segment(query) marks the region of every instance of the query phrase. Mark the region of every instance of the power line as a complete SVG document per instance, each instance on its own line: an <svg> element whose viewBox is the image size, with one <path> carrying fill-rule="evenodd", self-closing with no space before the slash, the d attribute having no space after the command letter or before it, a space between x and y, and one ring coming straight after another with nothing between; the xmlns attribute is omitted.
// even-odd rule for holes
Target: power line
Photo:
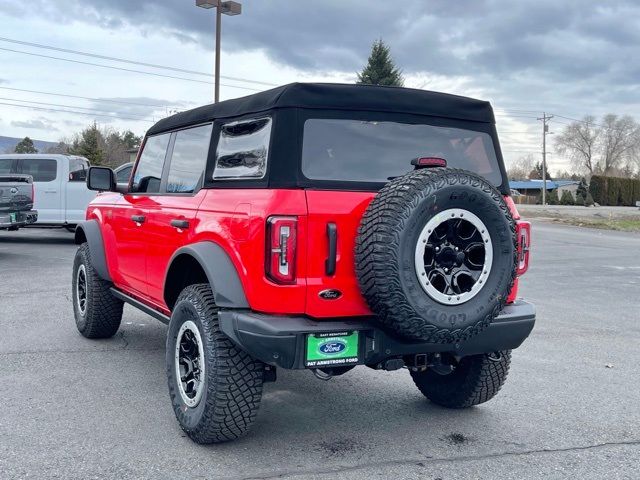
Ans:
<svg viewBox="0 0 640 480"><path fill-rule="evenodd" d="M109 65L100 64L46 55L22 51L0 47L0 50L15 53L33 56L42 58L53 59L73 63L123 71L148 75L159 77L182 80L196 83L209 84L213 84L213 82L188 78L152 72L148 72L140 70L131 69ZM247 87L227 84L221 84L222 86L258 92L262 90Z"/></svg>
<svg viewBox="0 0 640 480"><path fill-rule="evenodd" d="M38 105L42 105L67 108L72 108L90 111L90 112L109 113L114 113L119 114L122 112L109 112L109 111L90 108L73 105L69 105L52 103L44 102L23 100L11 98L0 97L0 100L16 102L29 103ZM125 113L125 115L129 115L133 117L138 117L139 119L143 119L148 120L148 116L139 115L131 113Z"/></svg>
<svg viewBox="0 0 640 480"><path fill-rule="evenodd" d="M95 58L148 67L173 71L178 72L204 76L213 77L213 75L209 73L156 64L148 63L115 57L102 55L93 53L68 49L47 45L23 41L4 37L0 37L0 41L39 48ZM220 77L229 80L275 87L279 85L266 82L238 77L225 76Z"/></svg>
<svg viewBox="0 0 640 480"><path fill-rule="evenodd" d="M154 123L153 121L127 117L104 114L93 113L67 110L50 108L39 107L30 105L24 105L2 102L0 102L0 105L4 105L8 106L25 108L40 111L58 112L78 114L85 115L93 117L105 117L115 119L120 119L137 121L141 121L149 123Z"/></svg>
<svg viewBox="0 0 640 480"><path fill-rule="evenodd" d="M173 106L171 105L166 105L142 103L110 99L87 97L82 96L49 92L8 87L0 86L0 89L21 92L55 96L88 100L98 102L103 102L135 106L139 106L159 108L168 108Z"/></svg>

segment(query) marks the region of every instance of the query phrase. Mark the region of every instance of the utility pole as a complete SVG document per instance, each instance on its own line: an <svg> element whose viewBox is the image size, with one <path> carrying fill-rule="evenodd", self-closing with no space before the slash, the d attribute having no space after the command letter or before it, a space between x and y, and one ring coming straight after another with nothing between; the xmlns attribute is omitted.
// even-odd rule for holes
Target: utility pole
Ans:
<svg viewBox="0 0 640 480"><path fill-rule="evenodd" d="M549 131L548 121L553 118L553 115L547 116L545 112L543 112L543 117L536 119L543 122L543 126L542 159L542 177L543 182L542 197L542 206L546 205L547 181L546 182L547 175L546 152L546 138L547 134L552 134Z"/></svg>

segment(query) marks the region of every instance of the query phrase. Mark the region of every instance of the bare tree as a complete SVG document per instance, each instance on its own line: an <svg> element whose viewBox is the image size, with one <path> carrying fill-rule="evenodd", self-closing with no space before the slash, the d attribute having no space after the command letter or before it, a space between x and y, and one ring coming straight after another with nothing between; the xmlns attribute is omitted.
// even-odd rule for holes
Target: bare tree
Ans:
<svg viewBox="0 0 640 480"><path fill-rule="evenodd" d="M507 174L509 179L525 179L529 178L530 173L534 170L535 164L534 156L531 154L524 156L522 156L512 163L507 170Z"/></svg>
<svg viewBox="0 0 640 480"><path fill-rule="evenodd" d="M555 139L555 149L558 154L568 156L571 160L574 167L581 171L585 171L592 174L596 168L596 155L599 137L601 132L599 128L595 125L595 117L587 115L580 121L574 122L567 126Z"/></svg>
<svg viewBox="0 0 640 480"><path fill-rule="evenodd" d="M582 172L590 174L597 173L603 173L607 175L618 174L623 171L628 171L640 166L640 125L630 116L620 116L613 114L606 114L598 125L593 116L586 116L580 121L576 121L567 126L555 140L555 148L557 153L568 156L572 161L573 166Z"/></svg>
<svg viewBox="0 0 640 480"><path fill-rule="evenodd" d="M637 153L640 142L640 125L631 117L627 115L622 117L612 114L608 114L603 117L601 139L601 157L600 166L605 174L611 173L616 170L624 167L624 164L629 162Z"/></svg>

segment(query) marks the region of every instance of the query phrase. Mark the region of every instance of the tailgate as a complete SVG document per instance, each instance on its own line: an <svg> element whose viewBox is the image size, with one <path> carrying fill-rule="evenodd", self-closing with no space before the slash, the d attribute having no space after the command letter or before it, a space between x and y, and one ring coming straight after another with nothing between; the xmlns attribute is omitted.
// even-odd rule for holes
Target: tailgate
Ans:
<svg viewBox="0 0 640 480"><path fill-rule="evenodd" d="M307 259L307 290L306 313L314 317L335 317L369 315L371 314L360 292L357 281L354 262L354 254L357 231L362 215L376 193L369 192L307 190L306 194L308 210ZM331 238L335 234L335 271L332 272L331 260L333 256L330 246Z"/></svg>
<svg viewBox="0 0 640 480"><path fill-rule="evenodd" d="M33 190L32 177L29 175L0 175L0 212L9 212L27 211L33 209Z"/></svg>

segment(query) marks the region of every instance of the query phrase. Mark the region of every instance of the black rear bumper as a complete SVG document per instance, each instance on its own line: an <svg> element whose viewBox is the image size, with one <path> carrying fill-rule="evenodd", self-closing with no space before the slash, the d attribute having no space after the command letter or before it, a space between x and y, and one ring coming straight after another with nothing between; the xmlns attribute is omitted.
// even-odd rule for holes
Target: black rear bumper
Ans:
<svg viewBox="0 0 640 480"><path fill-rule="evenodd" d="M0 212L0 228L5 228L20 227L34 223L37 221L38 215L37 211L33 210L28 211L21 211L8 213Z"/></svg>
<svg viewBox="0 0 640 480"><path fill-rule="evenodd" d="M442 344L406 341L395 338L375 326L368 318L327 320L319 321L306 317L294 317L266 315L244 310L219 311L219 320L221 329L234 343L254 357L270 365L288 369L305 369L306 334L360 331L359 353L359 364L374 365L390 358L421 353L449 352L462 356L514 349L520 346L530 333L535 323L535 309L532 304L519 300L512 304L505 306L501 313L486 330L469 340L458 344Z"/></svg>

